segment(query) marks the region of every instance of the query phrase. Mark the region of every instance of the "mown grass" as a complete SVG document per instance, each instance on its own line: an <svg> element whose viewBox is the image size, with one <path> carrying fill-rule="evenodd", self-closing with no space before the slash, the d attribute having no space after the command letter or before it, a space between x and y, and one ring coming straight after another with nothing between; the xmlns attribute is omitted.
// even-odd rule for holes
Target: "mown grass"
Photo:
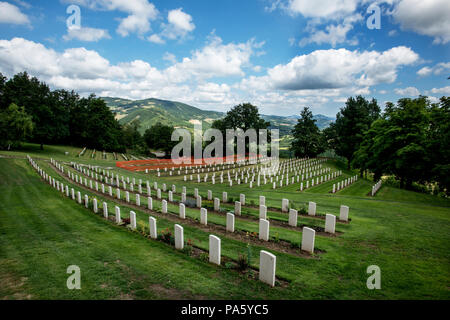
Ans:
<svg viewBox="0 0 450 320"><path fill-rule="evenodd" d="M211 188L214 196L220 198L223 190L236 199L241 192L246 194L248 203L253 200L257 203L260 194L266 195L267 206L280 207L282 198L287 198L298 206L305 205L309 201L316 201L319 213L339 214L339 205L344 204L350 207L351 224L347 225L338 224L337 229L345 232L337 238L316 237L316 247L326 251L318 255L319 259L308 259L273 251L277 256L277 275L291 281L287 287L270 288L256 281L247 279L234 271L216 267L177 251L165 244L153 241L114 225L65 197L43 182L24 160L0 159L0 235L2 245L0 252L0 298L67 299L110 299L125 298L146 299L188 297L194 298L321 299L450 299L450 263L450 206L448 200L383 186L375 198L365 196L371 188L371 182L362 180L334 195L327 192L318 192L322 185L303 192L287 187L275 190L250 189L244 185L229 187L222 185L200 184L182 181L182 177L163 177L157 181L176 184L179 192L184 184L191 193L196 186L205 199L207 190ZM80 265L82 272L82 291L71 291L66 288L66 268L71 264ZM381 268L382 290L371 291L366 288L367 267L374 264ZM235 258L239 252L245 252L247 243L222 237L222 255ZM193 239L196 246L207 249L208 234L192 226L185 225L185 237ZM154 182L155 176L114 169L124 175ZM173 222L158 217L158 229L173 228ZM138 221L147 228L148 213L137 211ZM258 266L259 247L252 247L253 265ZM83 162L61 154L47 156L61 160ZM300 241L300 232L291 234L287 232L284 237ZM209 221L220 223L223 218L210 216ZM122 214L126 215L132 209L122 206ZM93 160L84 162L96 164L105 160ZM115 203L108 201L111 214ZM198 214L198 210L189 211L191 215ZM177 213L177 206L168 209ZM300 223L308 220L300 217ZM349 177L355 173L345 172ZM253 227L251 222L244 227Z"/></svg>

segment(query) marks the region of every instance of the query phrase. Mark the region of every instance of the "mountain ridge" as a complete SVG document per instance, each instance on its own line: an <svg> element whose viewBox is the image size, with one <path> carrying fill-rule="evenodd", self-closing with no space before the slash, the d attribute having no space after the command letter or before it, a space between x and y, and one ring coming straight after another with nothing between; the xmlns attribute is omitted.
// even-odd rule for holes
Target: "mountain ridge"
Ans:
<svg viewBox="0 0 450 320"><path fill-rule="evenodd" d="M116 119L123 124L129 123L136 119L140 121L141 125L140 131L143 133L148 128L157 123L161 123L179 128L184 128L192 130L194 123L201 122L204 129L210 128L213 121L221 118L225 116L227 112L222 112L205 110L183 103L174 101L151 98L139 100L133 100L114 97L101 97L112 111L116 113ZM271 123L271 128L276 128L280 130L280 136L288 135L295 125L300 117L299 115L284 116L268 115L261 114L262 118ZM324 115L318 114L314 116L320 129L326 128L335 119Z"/></svg>

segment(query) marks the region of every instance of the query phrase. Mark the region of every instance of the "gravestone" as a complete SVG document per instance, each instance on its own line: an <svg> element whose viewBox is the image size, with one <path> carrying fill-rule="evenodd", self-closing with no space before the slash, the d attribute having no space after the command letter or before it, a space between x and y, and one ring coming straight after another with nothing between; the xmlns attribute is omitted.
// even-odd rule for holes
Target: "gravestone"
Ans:
<svg viewBox="0 0 450 320"><path fill-rule="evenodd" d="M166 200L162 200L162 213L167 213L168 211L167 206L167 202Z"/></svg>
<svg viewBox="0 0 450 320"><path fill-rule="evenodd" d="M241 203L238 201L235 202L235 207L234 214L237 215L241 215Z"/></svg>
<svg viewBox="0 0 450 320"><path fill-rule="evenodd" d="M207 209L203 208L201 208L200 213L201 211L200 222L201 224L206 225L207 225Z"/></svg>
<svg viewBox="0 0 450 320"><path fill-rule="evenodd" d="M218 198L214 198L214 211L219 211L220 209L220 199Z"/></svg>
<svg viewBox="0 0 450 320"><path fill-rule="evenodd" d="M176 223L174 228L175 230L175 248L179 250L182 250L184 247L184 240L183 227L177 224Z"/></svg>
<svg viewBox="0 0 450 320"><path fill-rule="evenodd" d="M303 227L302 234L302 239L301 250L306 251L312 253L314 253L315 232L316 231L312 229L307 227Z"/></svg>
<svg viewBox="0 0 450 320"><path fill-rule="evenodd" d="M103 202L103 212L104 218L108 219L108 206L106 202Z"/></svg>
<svg viewBox="0 0 450 320"><path fill-rule="evenodd" d="M157 223L155 218L153 217L149 217L149 225L150 237L153 239L157 239Z"/></svg>
<svg viewBox="0 0 450 320"><path fill-rule="evenodd" d="M132 229L135 230L136 228L136 213L134 211L130 211L130 224Z"/></svg>
<svg viewBox="0 0 450 320"><path fill-rule="evenodd" d="M288 212L289 210L289 200L287 199L282 199L282 212Z"/></svg>
<svg viewBox="0 0 450 320"><path fill-rule="evenodd" d="M226 224L226 230L233 233L235 229L235 217L233 213L227 213Z"/></svg>
<svg viewBox="0 0 450 320"><path fill-rule="evenodd" d="M185 219L185 204L181 203L179 205L179 216L181 219Z"/></svg>
<svg viewBox="0 0 450 320"><path fill-rule="evenodd" d="M153 210L153 205L152 198L150 197L148 197L148 208L149 210Z"/></svg>
<svg viewBox="0 0 450 320"><path fill-rule="evenodd" d="M342 221L348 221L349 209L349 207L347 206L341 205L340 210L340 215L339 219Z"/></svg>
<svg viewBox="0 0 450 320"><path fill-rule="evenodd" d="M221 263L221 239L213 235L209 235L209 262L218 265L222 264Z"/></svg>
<svg viewBox="0 0 450 320"><path fill-rule="evenodd" d="M330 214L326 214L325 231L325 232L333 234L335 233L336 220L336 216Z"/></svg>
<svg viewBox="0 0 450 320"><path fill-rule="evenodd" d="M267 219L267 207L264 205L260 205L259 210L259 218L262 219Z"/></svg>
<svg viewBox="0 0 450 320"><path fill-rule="evenodd" d="M290 209L289 214L289 225L295 227L297 226L298 218L298 211L293 209Z"/></svg>
<svg viewBox="0 0 450 320"><path fill-rule="evenodd" d="M313 216L317 215L316 214L316 203L314 202L309 202L308 211L308 215Z"/></svg>
<svg viewBox="0 0 450 320"><path fill-rule="evenodd" d="M121 217L120 208L117 206L115 206L115 219L117 224L120 224L121 222Z"/></svg>
<svg viewBox="0 0 450 320"><path fill-rule="evenodd" d="M270 226L269 221L264 219L260 219L259 222L259 238L260 240L269 241L269 234Z"/></svg>
<svg viewBox="0 0 450 320"><path fill-rule="evenodd" d="M276 256L266 251L262 250L260 252L260 259L259 276L259 280L263 282L268 284L273 287L275 286L276 261Z"/></svg>

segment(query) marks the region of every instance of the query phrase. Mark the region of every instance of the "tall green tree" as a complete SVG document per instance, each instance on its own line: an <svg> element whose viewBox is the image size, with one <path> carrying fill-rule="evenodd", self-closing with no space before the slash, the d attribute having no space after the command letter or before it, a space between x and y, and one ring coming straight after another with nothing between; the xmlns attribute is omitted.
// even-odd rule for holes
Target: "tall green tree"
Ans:
<svg viewBox="0 0 450 320"><path fill-rule="evenodd" d="M429 127L429 134L428 155L432 164L431 175L434 181L438 182L441 190L446 190L446 194L450 194L450 97L442 97L439 104L433 104L430 109L430 115L431 123Z"/></svg>
<svg viewBox="0 0 450 320"><path fill-rule="evenodd" d="M296 157L315 157L324 151L324 145L323 138L311 111L307 106L301 112L301 116L298 121L292 133L294 139L291 144L291 147Z"/></svg>
<svg viewBox="0 0 450 320"><path fill-rule="evenodd" d="M7 109L0 110L0 149L8 149L16 147L30 135L32 131L33 127L32 119L25 111L25 107L20 107L15 104L11 104Z"/></svg>
<svg viewBox="0 0 450 320"><path fill-rule="evenodd" d="M34 125L32 140L40 144L42 150L45 143L53 143L64 139L64 135L66 135L68 131L62 130L59 121L61 114L64 110L57 108L56 101L49 88L46 84L41 82L35 77L30 78L26 72L17 74L5 83L5 102L8 106L11 102L17 105L24 106L26 111L32 118Z"/></svg>
<svg viewBox="0 0 450 320"><path fill-rule="evenodd" d="M234 106L231 110L227 112L226 116L222 119L217 120L212 123L212 128L217 129L221 131L224 138L224 156L226 153L226 142L225 144L226 130L229 129L241 129L245 132L249 129L254 129L258 135L260 129L261 130L268 129L270 126L270 122L265 121L261 116L257 107L249 103L245 103ZM267 142L270 142L271 140L270 132L267 132ZM246 150L249 150L249 143L246 138Z"/></svg>
<svg viewBox="0 0 450 320"><path fill-rule="evenodd" d="M357 96L356 98L350 97L347 101L345 107L341 108L338 114L337 114L335 123L333 127L336 135L334 138L334 148L337 154L347 159L348 163L348 168L350 169L354 154L358 149L364 137L364 133L368 130L373 121L379 118L381 110L375 98L370 101L361 96Z"/></svg>
<svg viewBox="0 0 450 320"><path fill-rule="evenodd" d="M170 126L165 125L158 123L146 130L143 137L149 149L161 150L164 151L167 157L170 155L171 151L176 144L176 142L171 141L172 134L174 130L174 128Z"/></svg>

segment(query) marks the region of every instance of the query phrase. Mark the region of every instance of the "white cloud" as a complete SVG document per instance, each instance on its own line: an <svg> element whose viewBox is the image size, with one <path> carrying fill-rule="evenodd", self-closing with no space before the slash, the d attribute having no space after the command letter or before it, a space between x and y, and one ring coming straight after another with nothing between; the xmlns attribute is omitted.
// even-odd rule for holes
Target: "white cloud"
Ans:
<svg viewBox="0 0 450 320"><path fill-rule="evenodd" d="M417 73L419 76L424 77L428 76L432 74L437 75L439 75L450 72L450 62L445 63L441 62L432 67L430 67L426 66L420 69Z"/></svg>
<svg viewBox="0 0 450 320"><path fill-rule="evenodd" d="M163 57L163 59L172 63L173 64L177 63L176 62L176 56L174 54L167 52L166 52Z"/></svg>
<svg viewBox="0 0 450 320"><path fill-rule="evenodd" d="M435 88L431 89L431 92L434 94L439 94L450 95L450 86L446 86L446 87L439 88Z"/></svg>
<svg viewBox="0 0 450 320"><path fill-rule="evenodd" d="M409 65L417 61L419 57L416 53L409 48L400 46L388 50L384 52L370 51L361 52L344 49L317 50L309 54L295 57L287 65L278 65L272 68L268 72L268 79L261 79L269 82L271 86L278 89L291 90L320 89L341 88L356 84L360 86L370 86L382 83L391 83L396 80L398 68L404 65Z"/></svg>
<svg viewBox="0 0 450 320"><path fill-rule="evenodd" d="M136 33L142 35L151 30L150 21L154 20L158 17L159 13L155 6L147 0L64 0L68 3L81 5L96 10L105 10L112 11L116 10L127 13L128 16L120 19L120 23L116 31L120 35L124 37L132 33Z"/></svg>
<svg viewBox="0 0 450 320"><path fill-rule="evenodd" d="M325 30L318 30L314 27L312 28L310 36L301 40L299 44L301 47L310 43L315 43L319 45L325 43L329 43L334 48L337 44L346 43L346 42L352 45L357 45L359 41L355 38L351 40L347 40L347 35L353 28L354 23L362 20L364 18L359 14L348 17L345 18L341 24L330 24L325 26Z"/></svg>
<svg viewBox="0 0 450 320"><path fill-rule="evenodd" d="M0 23L15 24L22 25L29 25L30 23L28 16L21 12L19 8L18 7L7 2L0 2Z"/></svg>
<svg viewBox="0 0 450 320"><path fill-rule="evenodd" d="M450 40L450 6L448 0L400 0L393 11L393 16L400 25L403 30L411 30L423 35L434 37L434 43L438 44L440 43L447 44Z"/></svg>
<svg viewBox="0 0 450 320"><path fill-rule="evenodd" d="M79 28L69 28L67 34L63 36L63 39L67 41L74 39L80 40L81 41L94 42L98 41L102 39L109 39L111 38L107 30L103 29L99 29L86 27L83 27Z"/></svg>
<svg viewBox="0 0 450 320"><path fill-rule="evenodd" d="M417 88L413 87L402 88L404 89L398 88L393 91L398 95L410 97L420 96L420 92Z"/></svg>
<svg viewBox="0 0 450 320"><path fill-rule="evenodd" d="M315 18L338 19L344 16L350 15L356 10L359 0L313 0L315 1L307 0L290 0L287 7L288 11L294 14L300 14L307 18Z"/></svg>
<svg viewBox="0 0 450 320"><path fill-rule="evenodd" d="M160 36L156 34L153 34L147 38L148 41L158 44L164 44L165 42Z"/></svg>
<svg viewBox="0 0 450 320"><path fill-rule="evenodd" d="M192 16L182 11L182 8L172 10L168 12L167 23L162 23L161 25L162 31L158 34L154 34L147 38L153 43L162 44L166 43L164 39L175 40L182 40L186 38L188 34L194 30L195 26L192 20Z"/></svg>
<svg viewBox="0 0 450 320"><path fill-rule="evenodd" d="M170 77L180 82L185 80L192 76L203 78L237 76L244 76L243 67L249 64L250 58L254 53L254 49L260 47L261 43L257 43L253 40L243 43L232 43L224 44L221 38L213 35L207 45L201 49L193 52L191 57L184 57L181 62L176 63L167 70Z"/></svg>

